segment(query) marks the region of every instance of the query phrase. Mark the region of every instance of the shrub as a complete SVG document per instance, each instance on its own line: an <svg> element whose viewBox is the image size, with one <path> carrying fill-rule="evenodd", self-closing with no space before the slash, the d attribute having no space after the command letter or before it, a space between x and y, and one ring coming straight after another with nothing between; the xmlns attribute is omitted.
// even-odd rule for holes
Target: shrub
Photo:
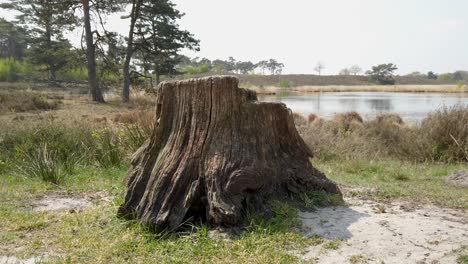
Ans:
<svg viewBox="0 0 468 264"><path fill-rule="evenodd" d="M313 114L309 114L307 120L308 118L308 122L311 123L315 121L318 117L318 116L312 113Z"/></svg>
<svg viewBox="0 0 468 264"><path fill-rule="evenodd" d="M292 86L291 82L287 80L281 80L277 85L279 86L277 87L284 88L288 88Z"/></svg>
<svg viewBox="0 0 468 264"><path fill-rule="evenodd" d="M20 61L12 59L0 59L0 81L9 82L14 82L20 80L24 80L35 76L33 67L25 62Z"/></svg>
<svg viewBox="0 0 468 264"><path fill-rule="evenodd" d="M423 121L420 128L421 134L432 148L432 155L435 160L450 161L468 161L468 106L459 105L449 108L445 107L432 113L425 119Z"/></svg>
<svg viewBox="0 0 468 264"><path fill-rule="evenodd" d="M65 69L62 70L57 73L57 77L62 80L69 81L75 81L73 82L80 81L86 81L88 77L88 73L86 69L87 68L76 67L75 68L71 68Z"/></svg>
<svg viewBox="0 0 468 264"><path fill-rule="evenodd" d="M334 120L336 123L339 132L346 132L350 130L354 125L354 127L358 126L363 123L363 120L361 116L356 112L348 112L346 113L342 113L335 115Z"/></svg>
<svg viewBox="0 0 468 264"><path fill-rule="evenodd" d="M402 125L404 123L402 118L397 114L393 113L385 113L377 115L376 120L379 123L390 123Z"/></svg>
<svg viewBox="0 0 468 264"><path fill-rule="evenodd" d="M305 117L300 114L296 113L291 114L293 115L294 122L296 125L297 126L303 126L307 124L307 121Z"/></svg>
<svg viewBox="0 0 468 264"><path fill-rule="evenodd" d="M413 126L405 125L399 116L395 114L378 115L374 120L362 122L359 116L355 113L338 114L333 120L325 120L318 118L306 125L296 121L298 131L317 156L322 159L339 158L352 159L357 157L364 158L392 158L422 162L427 161L459 162L468 160L468 106L457 106L450 108L444 108L432 113L418 125Z"/></svg>

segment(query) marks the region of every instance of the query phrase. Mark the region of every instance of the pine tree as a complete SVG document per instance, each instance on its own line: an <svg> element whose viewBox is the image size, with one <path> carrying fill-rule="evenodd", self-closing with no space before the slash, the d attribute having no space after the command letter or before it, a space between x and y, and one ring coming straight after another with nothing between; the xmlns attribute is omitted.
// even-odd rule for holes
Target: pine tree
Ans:
<svg viewBox="0 0 468 264"><path fill-rule="evenodd" d="M176 9L174 4L168 0L146 0L141 4L139 19L135 25L135 37L134 41L135 49L142 53L147 62L152 62L154 74L156 75L156 82L159 82L161 75L173 75L177 73L176 67L180 62L182 58L179 54L181 49L186 48L194 50L199 50L199 41L195 39L191 33L185 30L181 30L179 26L176 22L184 15Z"/></svg>
<svg viewBox="0 0 468 264"><path fill-rule="evenodd" d="M0 8L14 10L20 13L16 17L16 23L29 27L31 35L30 43L32 48L30 54L32 63L47 66L48 78L51 83L55 83L56 79L56 72L67 63L63 54L70 50L71 46L68 40L63 37L63 32L73 29L77 22L77 19L68 1L56 0L13 0L8 3L1 4Z"/></svg>

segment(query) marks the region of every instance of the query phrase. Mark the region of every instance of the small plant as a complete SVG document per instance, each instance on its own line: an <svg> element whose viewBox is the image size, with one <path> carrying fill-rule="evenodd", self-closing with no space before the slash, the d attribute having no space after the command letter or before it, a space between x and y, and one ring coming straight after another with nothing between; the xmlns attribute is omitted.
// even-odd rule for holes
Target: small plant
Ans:
<svg viewBox="0 0 468 264"><path fill-rule="evenodd" d="M34 178L39 178L46 182L52 183L57 185L62 183L66 175L64 170L57 157L57 152L50 150L45 143L39 147L35 153L31 154L27 154L21 165L18 168L20 172L26 176Z"/></svg>
<svg viewBox="0 0 468 264"><path fill-rule="evenodd" d="M322 248L326 250L338 250L341 245L341 240L335 239L328 241L327 242L323 244Z"/></svg>
<svg viewBox="0 0 468 264"><path fill-rule="evenodd" d="M278 83L278 87L283 88L288 88L292 86L290 81L286 80L282 80Z"/></svg>
<svg viewBox="0 0 468 264"><path fill-rule="evenodd" d="M349 258L349 262L352 264L360 264L367 263L367 257L363 256L365 255L358 254L360 255L353 255L350 257Z"/></svg>
<svg viewBox="0 0 468 264"><path fill-rule="evenodd" d="M461 80L460 79L457 83L457 85L458 89L462 89L464 85L464 82Z"/></svg>

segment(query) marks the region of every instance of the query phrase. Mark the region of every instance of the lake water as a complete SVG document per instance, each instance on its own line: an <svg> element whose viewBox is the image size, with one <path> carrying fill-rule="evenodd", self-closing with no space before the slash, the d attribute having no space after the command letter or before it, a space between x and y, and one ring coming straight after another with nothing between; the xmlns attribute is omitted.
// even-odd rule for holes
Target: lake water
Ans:
<svg viewBox="0 0 468 264"><path fill-rule="evenodd" d="M321 117L328 118L333 116L337 113L355 111L362 115L366 119L372 118L381 113L397 113L406 121L420 121L430 113L444 106L453 106L459 104L468 106L468 93L409 93L387 92L323 92L321 93L293 94L259 96L259 101L272 102L280 102L284 103L295 112L305 115L312 113L316 114Z"/></svg>

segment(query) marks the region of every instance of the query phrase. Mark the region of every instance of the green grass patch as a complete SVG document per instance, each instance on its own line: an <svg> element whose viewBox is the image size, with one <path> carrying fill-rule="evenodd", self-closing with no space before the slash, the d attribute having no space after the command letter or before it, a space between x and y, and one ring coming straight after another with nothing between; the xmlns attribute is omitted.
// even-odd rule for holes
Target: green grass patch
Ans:
<svg viewBox="0 0 468 264"><path fill-rule="evenodd" d="M356 193L376 198L384 198L388 199L399 198L417 201L434 203L441 206L468 208L468 194L464 188L447 185L444 180L447 175L451 172L468 168L467 163L455 163L451 164L443 163L417 163L394 160L349 160L334 159L330 160L316 160L312 163L325 173L331 179L341 184L352 187L363 187L362 193Z"/></svg>
<svg viewBox="0 0 468 264"><path fill-rule="evenodd" d="M26 258L45 252L59 253L62 257L49 259L53 263L155 263L219 262L238 263L288 263L300 261L293 252L303 252L306 247L323 243L323 239L316 237L305 238L298 230L299 221L296 207L292 203L276 201L272 203L274 217L267 219L254 214L246 215L247 226L238 237L228 240L209 238L207 225L193 223L190 230L182 232L154 234L134 221L123 220L116 216L117 209L123 200L123 179L127 168L107 169L88 167L80 167L72 177L67 177L60 187L48 184L36 178L24 178L11 175L0 175L0 220L2 224L0 228L0 250L7 251L22 245L16 256ZM85 209L77 214L65 211L37 212L29 210L31 200L57 191L73 194L107 191L114 198L110 203L97 201L95 206Z"/></svg>

